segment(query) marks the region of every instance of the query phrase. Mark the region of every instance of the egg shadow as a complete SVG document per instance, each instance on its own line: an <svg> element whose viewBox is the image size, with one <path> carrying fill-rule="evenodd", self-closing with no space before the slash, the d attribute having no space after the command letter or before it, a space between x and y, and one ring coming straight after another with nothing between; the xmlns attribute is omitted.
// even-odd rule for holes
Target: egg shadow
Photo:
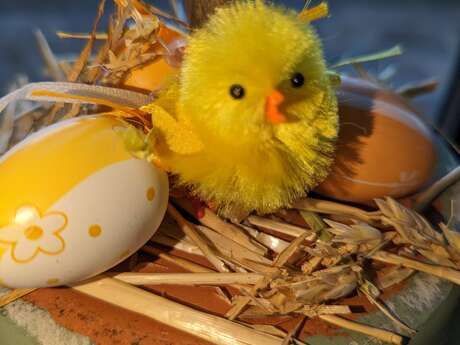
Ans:
<svg viewBox="0 0 460 345"><path fill-rule="evenodd" d="M331 172L326 181L321 184L317 191L320 193L330 191L343 195L347 193L345 179L351 179L358 174L359 166L364 163L361 155L362 149L366 144L367 138L372 136L374 129L375 115L373 112L375 99L379 90L376 86L372 85L368 82L356 79L346 78L337 92L339 109L339 134L337 143L334 163Z"/></svg>

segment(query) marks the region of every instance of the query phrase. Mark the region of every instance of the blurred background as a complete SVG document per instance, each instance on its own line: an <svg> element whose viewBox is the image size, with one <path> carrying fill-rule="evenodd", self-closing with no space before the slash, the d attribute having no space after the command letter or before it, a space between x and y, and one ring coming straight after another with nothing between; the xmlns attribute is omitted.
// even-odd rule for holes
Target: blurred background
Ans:
<svg viewBox="0 0 460 345"><path fill-rule="evenodd" d="M440 87L433 93L419 97L414 101L421 111L433 120L446 127L453 136L457 135L458 115L457 111L460 86L454 84L460 79L460 73L457 74L457 61L460 57L459 53L460 31L460 0L329 0L331 17L315 23L324 43L327 60L331 64L344 58L371 53L389 48L400 43L405 50L402 56L364 65L372 74L386 79L389 85L396 88L408 83L435 79L439 81ZM0 94L5 94L8 86L19 74L26 75L31 81L46 80L47 76L42 73L42 61L38 53L34 32L38 29L42 30L50 44L53 52L59 55L78 53L85 42L77 40L61 40L54 34L59 30L73 32L89 32L95 15L97 4L96 0L67 1L63 0L0 0ZM304 7L304 0L276 0L275 2L297 9ZM172 11L168 0L150 0L150 2L166 11ZM107 17L101 26L101 31L107 23ZM344 69L344 73L354 73L349 69Z"/></svg>

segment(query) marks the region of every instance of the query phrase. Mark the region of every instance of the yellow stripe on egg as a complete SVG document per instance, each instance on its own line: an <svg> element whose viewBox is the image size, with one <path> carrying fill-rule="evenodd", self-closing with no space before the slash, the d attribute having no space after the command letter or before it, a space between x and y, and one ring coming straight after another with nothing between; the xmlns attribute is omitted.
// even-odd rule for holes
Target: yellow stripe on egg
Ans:
<svg viewBox="0 0 460 345"><path fill-rule="evenodd" d="M61 124L57 124L37 133L9 152L0 161L0 228L13 223L16 210L25 204L31 204L44 212L66 193L89 176L111 164L132 158L122 142L112 128L124 124L115 118L101 117L96 118L80 118ZM0 245L0 255L6 250Z"/></svg>

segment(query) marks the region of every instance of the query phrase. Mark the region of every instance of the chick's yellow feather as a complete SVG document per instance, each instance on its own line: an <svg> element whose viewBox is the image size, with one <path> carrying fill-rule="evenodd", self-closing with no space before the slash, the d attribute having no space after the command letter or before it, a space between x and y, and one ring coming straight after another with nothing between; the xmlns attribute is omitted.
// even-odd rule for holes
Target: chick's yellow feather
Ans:
<svg viewBox="0 0 460 345"><path fill-rule="evenodd" d="M164 136L164 138L170 150L177 154L187 155L199 152L203 149L203 144L199 138L196 135L190 123L186 118L179 122L174 118L162 107L152 103L140 109L151 114L155 124L155 128L159 130Z"/></svg>
<svg viewBox="0 0 460 345"><path fill-rule="evenodd" d="M149 108L153 115L153 122L166 137L174 136L173 131L181 131L182 135L194 137L189 142L182 137L183 145L196 145L195 149L176 149L174 143L161 152L161 159L178 177L179 183L187 186L200 198L217 206L221 215L230 215L233 211L267 213L289 205L298 198L303 197L326 176L331 165L338 128L336 97L325 67L320 41L311 27L298 19L295 13L259 2L245 1L218 10L206 25L192 34L187 47L179 80L160 96L156 104L169 111L177 123L165 125L157 110ZM267 122L267 101L275 91L282 96L282 102L277 109L287 120L282 123ZM245 91L237 97L229 91L236 85ZM185 126L183 130L178 129L177 124Z"/></svg>

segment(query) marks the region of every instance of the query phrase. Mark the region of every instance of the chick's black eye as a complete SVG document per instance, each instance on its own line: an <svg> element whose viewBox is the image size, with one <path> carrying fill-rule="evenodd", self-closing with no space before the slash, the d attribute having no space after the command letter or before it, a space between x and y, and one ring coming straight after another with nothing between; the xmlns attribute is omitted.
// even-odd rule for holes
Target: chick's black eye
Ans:
<svg viewBox="0 0 460 345"><path fill-rule="evenodd" d="M303 74L299 73L295 73L291 79L291 81L292 87L297 88L299 88L303 86L305 81Z"/></svg>
<svg viewBox="0 0 460 345"><path fill-rule="evenodd" d="M245 93L245 89L241 85L237 84L230 86L230 92L231 96L235 99L241 99L244 97Z"/></svg>

